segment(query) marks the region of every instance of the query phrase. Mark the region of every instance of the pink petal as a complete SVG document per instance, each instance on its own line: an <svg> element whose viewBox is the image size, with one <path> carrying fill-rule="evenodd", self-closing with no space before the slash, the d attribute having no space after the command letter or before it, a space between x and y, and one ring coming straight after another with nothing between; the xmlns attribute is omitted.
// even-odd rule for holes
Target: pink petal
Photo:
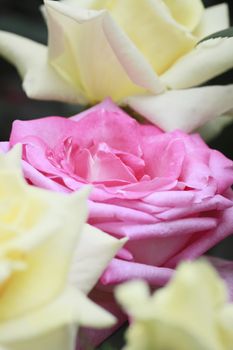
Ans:
<svg viewBox="0 0 233 350"><path fill-rule="evenodd" d="M213 150L210 155L209 165L212 176L217 180L218 188L218 193L222 193L233 184L233 161L225 157L224 155L217 151Z"/></svg>
<svg viewBox="0 0 233 350"><path fill-rule="evenodd" d="M212 247L225 238L230 235L233 231L233 219L232 221L233 213L233 206L220 213L221 215L219 213L218 225L214 228L206 232L201 233L196 236L194 236L192 242L183 250L178 254L166 262L166 267L174 267L179 261L187 259L192 260L200 256Z"/></svg>
<svg viewBox="0 0 233 350"><path fill-rule="evenodd" d="M18 120L14 121L10 137L10 144L11 146L17 143L23 143L25 137L34 137L38 138L46 144L49 148L53 148L56 145L61 143L69 136L75 139L77 124L71 120L65 118L59 117L47 117L45 118L37 119L26 121L22 121Z"/></svg>
<svg viewBox="0 0 233 350"><path fill-rule="evenodd" d="M171 134L164 134L151 138L144 138L143 150L146 167L146 171L152 178L157 177L164 178L171 178L178 179L180 175L185 154L185 149L183 140L181 138L177 138Z"/></svg>
<svg viewBox="0 0 233 350"><path fill-rule="evenodd" d="M143 201L149 204L152 204L156 206L165 207L181 207L189 205L192 203L195 197L195 192L193 191L175 191L169 190L171 191L158 191L151 194L143 198Z"/></svg>
<svg viewBox="0 0 233 350"><path fill-rule="evenodd" d="M133 182L137 182L135 177L130 170L118 157L111 153L107 151L99 150L95 156L93 160L94 160L92 168L90 172L89 179L90 182L99 182L103 183L109 180L116 180L125 181L130 183Z"/></svg>
<svg viewBox="0 0 233 350"><path fill-rule="evenodd" d="M56 191L59 192L65 192L69 193L70 192L68 188L59 184L48 177L44 175L28 163L22 160L22 164L25 178L31 183L36 186L50 190Z"/></svg>
<svg viewBox="0 0 233 350"><path fill-rule="evenodd" d="M140 225L135 224L119 222L114 222L100 223L95 225L100 229L104 231L120 237L127 237L134 240L162 238L176 236L190 235L194 233L201 232L207 230L211 230L216 228L218 222L217 218L211 217L195 217L191 218L187 217L182 219L165 222L160 222L153 224L138 224ZM141 246L140 242L137 243Z"/></svg>
<svg viewBox="0 0 233 350"><path fill-rule="evenodd" d="M223 210L232 206L232 201L222 196L218 195L216 195L216 196L208 198L199 203L189 204L188 206L180 207L175 207L162 212L157 214L156 217L167 221L167 220L171 220L178 219L183 217L192 216L195 214L198 214L210 211L219 210Z"/></svg>
<svg viewBox="0 0 233 350"><path fill-rule="evenodd" d="M165 237L165 238L161 237L154 239L148 238L137 240L131 239L125 244L124 248L129 250L132 254L134 262L154 266L162 266L167 260L167 259L183 249L187 244L189 240L189 235L180 235L182 236Z"/></svg>
<svg viewBox="0 0 233 350"><path fill-rule="evenodd" d="M106 143L109 147L139 156L143 153L140 148L140 126L134 119L129 117L123 110L114 106L114 108L110 102L104 102L87 111L77 115L69 119L71 122L75 121L78 127L76 130L76 140L78 140L78 144L86 147L91 144L94 139L95 144Z"/></svg>
<svg viewBox="0 0 233 350"><path fill-rule="evenodd" d="M113 259L107 269L104 273L101 278L101 282L105 285L117 284L133 279L143 279L147 281L150 285L158 287L159 286L163 286L172 277L173 271L172 269L161 267L156 267L148 265L132 262L125 261L118 259Z"/></svg>
<svg viewBox="0 0 233 350"><path fill-rule="evenodd" d="M103 222L105 221L110 222L110 224L117 220L124 222L145 223L151 223L155 221L154 217L151 215L147 213L133 209L134 208L127 208L116 205L105 203L97 203L90 201L89 203L90 213L90 217L91 221L99 222Z"/></svg>
<svg viewBox="0 0 233 350"><path fill-rule="evenodd" d="M0 150L4 153L8 152L10 148L9 142L0 142Z"/></svg>
<svg viewBox="0 0 233 350"><path fill-rule="evenodd" d="M127 319L126 315L122 312L120 308L117 304L114 298L113 293L101 290L95 287L93 291L88 296L96 303L114 315L118 320L117 324L113 327L106 329L97 330L95 329L81 327L79 330L76 350L85 350L93 348L97 346L118 329Z"/></svg>

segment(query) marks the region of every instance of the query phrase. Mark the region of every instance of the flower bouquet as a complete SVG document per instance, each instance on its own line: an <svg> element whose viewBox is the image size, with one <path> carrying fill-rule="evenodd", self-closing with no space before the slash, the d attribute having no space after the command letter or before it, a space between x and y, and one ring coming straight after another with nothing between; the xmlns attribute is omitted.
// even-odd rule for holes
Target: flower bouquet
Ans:
<svg viewBox="0 0 233 350"><path fill-rule="evenodd" d="M67 350L116 349L114 341L109 345L107 338L125 324L124 350L233 350L233 262L204 254L233 233L233 161L207 144L233 119L233 85L217 85L208 81L233 68L233 31L229 23L229 10L226 3L205 8L201 0L45 0L40 10L48 29L48 41L46 45L7 31L0 31L0 55L14 65L22 78L24 91L29 98L48 101L53 100L74 105L79 113L62 116L53 115L34 119L22 120L15 118L8 138L0 141L1 244L0 275L0 350Z"/></svg>

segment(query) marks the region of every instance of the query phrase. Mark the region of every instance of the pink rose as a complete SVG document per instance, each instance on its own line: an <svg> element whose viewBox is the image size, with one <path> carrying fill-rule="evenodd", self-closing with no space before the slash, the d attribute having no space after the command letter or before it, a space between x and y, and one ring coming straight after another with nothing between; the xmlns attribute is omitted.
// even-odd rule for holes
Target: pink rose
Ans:
<svg viewBox="0 0 233 350"><path fill-rule="evenodd" d="M128 242L111 263L101 278L102 285L112 285L136 277L145 279L153 286L163 285L171 276L173 269L180 260L186 258L193 259L201 255L221 240L233 232L233 197L231 187L233 180L233 162L217 151L210 149L197 134L188 135L180 131L165 133L153 125L141 125L108 100L72 118L52 117L28 121L14 121L10 139L10 147L17 143L24 143L23 160L25 175L29 182L37 186L59 191L74 191L88 183L93 183L93 189L89 201L90 214L89 223L116 237L128 237Z"/></svg>

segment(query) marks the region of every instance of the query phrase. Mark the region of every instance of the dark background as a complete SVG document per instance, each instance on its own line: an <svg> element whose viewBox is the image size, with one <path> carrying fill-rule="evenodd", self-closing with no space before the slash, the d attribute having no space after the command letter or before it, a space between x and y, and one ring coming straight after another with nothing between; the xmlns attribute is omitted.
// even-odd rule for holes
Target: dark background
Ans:
<svg viewBox="0 0 233 350"><path fill-rule="evenodd" d="M29 119L51 115L61 115L68 116L78 112L78 107L68 106L62 103L54 102L44 102L27 99L21 87L21 81L16 72L15 68L0 58L0 140L8 140L11 128L12 121L15 119ZM42 43L46 43L47 37L46 26L39 10L39 6L44 2L41 0L0 0L0 30L7 30L33 39ZM233 124L224 129L220 136L211 142L211 147L218 149L233 160ZM229 259L233 259L233 236L232 236L213 249L211 253ZM233 83L233 71L231 70L211 82L215 84L226 84ZM216 0L204 0L205 7L223 2ZM233 23L233 0L228 0L231 16L231 26Z"/></svg>

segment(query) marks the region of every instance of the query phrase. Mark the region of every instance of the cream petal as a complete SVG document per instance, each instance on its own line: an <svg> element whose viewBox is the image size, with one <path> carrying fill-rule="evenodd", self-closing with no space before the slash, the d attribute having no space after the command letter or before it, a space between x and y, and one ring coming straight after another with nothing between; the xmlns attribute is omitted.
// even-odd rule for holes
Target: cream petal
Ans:
<svg viewBox="0 0 233 350"><path fill-rule="evenodd" d="M10 281L6 286L4 292L1 296L0 301L0 322L19 316L47 302L56 296L63 289L66 282L72 257L76 243L79 238L79 234L87 217L87 197L89 193L89 188L67 196L63 194L51 192L32 187L30 187L30 191L34 192L35 200L38 204L41 196L42 203L52 203L48 208L51 208L39 223L28 232L32 236L39 237L47 235L46 239L42 240L41 244L37 244L30 252L25 244L25 249L27 269L18 272L13 275ZM29 238L26 243L31 243Z"/></svg>
<svg viewBox="0 0 233 350"><path fill-rule="evenodd" d="M79 84L90 102L96 102L110 95L115 100L119 101L125 96L148 90L157 93L163 91L163 86L154 72L152 68L133 44L116 24L110 16L105 10L99 11L80 9L74 11L73 7L54 1L46 1L45 4L48 18L49 38L49 55L50 61L54 68L74 85Z"/></svg>
<svg viewBox="0 0 233 350"><path fill-rule="evenodd" d="M180 129L186 132L190 132L221 115L225 114L233 108L233 85L228 85L226 86L213 86L181 90L169 91L163 94L156 96L136 96L126 99L126 103L133 109L161 128L166 131L171 131L175 129Z"/></svg>
<svg viewBox="0 0 233 350"><path fill-rule="evenodd" d="M225 37L223 38L209 39L197 45L194 50L181 58L166 72L161 76L161 80L170 88L175 89L189 88L190 87L199 85L219 75L233 67L233 37Z"/></svg>
<svg viewBox="0 0 233 350"><path fill-rule="evenodd" d="M74 6L78 8L86 8L86 9L90 8L90 9L95 7L97 1L98 2L98 0L96 1L97 0L77 0L79 1L75 0L61 0L60 2Z"/></svg>
<svg viewBox="0 0 233 350"><path fill-rule="evenodd" d="M108 264L115 255L120 248L125 244L126 240L124 239L119 240L114 238L98 229L88 224L85 224L81 237L81 238L74 256L73 264L71 265L71 269L69 278L69 282L74 285L80 290L86 294L92 289Z"/></svg>
<svg viewBox="0 0 233 350"><path fill-rule="evenodd" d="M160 93L165 90L164 86L150 65L145 60L143 56L117 25L113 20L110 15L106 14L104 26L105 33L110 45L119 61L130 78L135 84L140 86L152 92L156 93Z"/></svg>
<svg viewBox="0 0 233 350"><path fill-rule="evenodd" d="M176 272L175 278L169 283L168 287L161 290L153 296L154 300L154 308L156 309L158 317L162 320L170 322L185 329L203 344L203 347L208 349L221 349L221 340L214 324L214 318L213 313L221 309L227 301L227 290L223 281L212 267L204 261L201 260L194 263L188 262L181 264ZM190 317L187 315L193 315Z"/></svg>
<svg viewBox="0 0 233 350"><path fill-rule="evenodd" d="M196 40L185 27L176 22L173 18L168 8L162 1L140 0L113 0L113 1L105 3L105 7L109 10L111 14L117 23L124 31L136 46L148 60L152 66L155 72L159 75L171 66L174 61L186 53L194 47Z"/></svg>
<svg viewBox="0 0 233 350"><path fill-rule="evenodd" d="M128 332L128 338L129 346L125 349L140 349L135 339L142 339L141 343L146 342L148 348L158 349L162 348L187 349L209 349L217 350L225 348L223 344L222 330L218 329L218 316L224 306L229 309L230 304L227 304L227 290L225 284L219 277L216 271L208 264L201 260L194 263L188 262L182 263L178 268L176 273L167 286L156 291L151 297L147 297L148 291L142 282L129 282L116 288L116 296L117 298L132 318L131 326Z"/></svg>
<svg viewBox="0 0 233 350"><path fill-rule="evenodd" d="M41 339L40 338L66 325L69 326L79 325L98 328L112 326L115 322L115 318L90 300L81 292L74 287L67 287L57 298L48 304L43 305L39 308L20 317L12 319L6 322L0 324L0 342L5 345L12 345L21 341L25 341L35 338ZM49 349L47 350L56 350L55 348Z"/></svg>
<svg viewBox="0 0 233 350"><path fill-rule="evenodd" d="M71 350L75 349L76 338L77 332L77 326L64 326L43 335L22 341L18 341L7 345L7 350L42 350L40 349L47 350Z"/></svg>
<svg viewBox="0 0 233 350"><path fill-rule="evenodd" d="M200 39L210 35L211 34L225 29L229 27L230 25L230 18L228 4L226 3L222 3L217 5L209 7L204 10L204 13L202 18L199 24L193 33L196 36Z"/></svg>
<svg viewBox="0 0 233 350"><path fill-rule="evenodd" d="M32 40L18 36L18 35L2 31L0 31L0 54L7 60L14 65L15 65L23 81L23 87L28 97L36 99L65 101L73 103L76 102L84 103L85 99L81 94L56 73L56 72L49 64L47 58L47 47L41 44L32 41Z"/></svg>
<svg viewBox="0 0 233 350"><path fill-rule="evenodd" d="M169 322L159 320L155 319L151 328L152 328L149 334L145 332L148 326L145 321L144 326L144 334L140 332L142 329L137 330L137 325L128 330L127 338L129 345L123 348L123 350L131 350L152 349L161 350L165 349L180 350L221 350L218 348L209 346L205 344L200 343L199 339L189 332L188 332L177 325ZM145 342L147 343L145 347Z"/></svg>
<svg viewBox="0 0 233 350"><path fill-rule="evenodd" d="M138 310L136 305L140 305L144 303L147 303L147 301L150 297L150 291L149 287L144 281L140 280L133 280L135 281L130 281L120 285L115 288L115 295L118 302L122 305L124 310L129 314L135 317L136 316L137 317Z"/></svg>
<svg viewBox="0 0 233 350"><path fill-rule="evenodd" d="M5 156L5 151L4 153L0 153L0 160L1 166L0 171L4 171L4 173L6 169L4 169L5 167L9 171L13 170L12 171L19 174L21 180L19 181L24 182L23 178L22 174L23 175L21 164L22 146L21 144L16 144L14 147L7 152L7 156Z"/></svg>
<svg viewBox="0 0 233 350"><path fill-rule="evenodd" d="M219 318L219 322L222 332L225 342L226 349L227 349L231 350L233 342L233 331L232 333L233 325L233 305L231 302L231 305L228 305L224 307L221 311Z"/></svg>
<svg viewBox="0 0 233 350"><path fill-rule="evenodd" d="M194 29L199 23L201 19L203 12L204 8L203 4L201 0L163 0L170 10L173 17L176 21L186 27L191 31L195 30Z"/></svg>

